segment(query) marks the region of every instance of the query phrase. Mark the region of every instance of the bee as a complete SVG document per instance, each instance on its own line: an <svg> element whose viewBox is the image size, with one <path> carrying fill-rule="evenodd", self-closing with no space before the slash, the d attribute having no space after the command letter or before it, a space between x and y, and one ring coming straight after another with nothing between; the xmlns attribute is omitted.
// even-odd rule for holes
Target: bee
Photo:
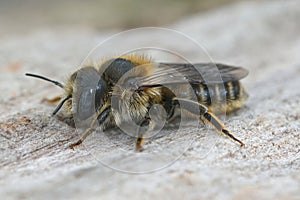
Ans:
<svg viewBox="0 0 300 200"><path fill-rule="evenodd" d="M176 115L176 110L181 109L214 128L218 132L243 146L244 143L231 134L224 124L217 118L216 114L223 112L231 112L240 108L244 103L248 96L240 82L243 77L247 76L248 72L246 69L223 64L203 63L190 64L188 63L157 63L143 55L135 55L131 54L112 58L98 64L88 64L73 73L68 79L64 85L58 82L36 74L26 73L26 75L48 81L53 83L64 90L59 102L53 113L54 116L63 106L68 117L74 120L74 116L80 120L92 119L88 126L77 141L69 146L72 149L83 142L86 137L93 131L97 122L103 130L112 127L118 127L124 122L134 122L137 126L135 137L135 147L136 151L143 151L144 136L152 122L149 112L150 108L156 104L160 105L164 108L166 115L166 120L171 121ZM209 75L214 76L215 72L212 70L215 65L221 81L209 83L205 80L205 76ZM213 99L221 99L222 93L225 98L221 106L216 109L213 106ZM196 96L197 99L191 100L191 96ZM113 102L117 106L112 106ZM54 101L58 101L57 97Z"/></svg>

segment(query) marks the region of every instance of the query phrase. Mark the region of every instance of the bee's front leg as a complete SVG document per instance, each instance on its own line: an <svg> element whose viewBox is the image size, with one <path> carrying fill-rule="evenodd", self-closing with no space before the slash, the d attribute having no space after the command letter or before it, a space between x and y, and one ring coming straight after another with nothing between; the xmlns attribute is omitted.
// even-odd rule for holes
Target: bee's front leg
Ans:
<svg viewBox="0 0 300 200"><path fill-rule="evenodd" d="M74 149L74 147L78 146L78 145L82 144L82 143L86 137L90 134L97 121L97 117L95 117L88 128L86 129L85 130L81 135L80 137L76 142L69 145L69 148Z"/></svg>
<svg viewBox="0 0 300 200"><path fill-rule="evenodd" d="M142 146L144 142L144 135L149 126L150 122L150 118L145 118L140 125L137 131L137 134L135 142L135 150L139 152L143 151L145 149Z"/></svg>
<svg viewBox="0 0 300 200"><path fill-rule="evenodd" d="M100 114L95 116L90 125L81 135L79 139L75 142L68 146L70 147L68 148L75 149L73 148L81 144L88 135L90 134L94 127L97 121L99 125L102 125L109 115L110 115L111 111L111 107L109 106L103 110Z"/></svg>

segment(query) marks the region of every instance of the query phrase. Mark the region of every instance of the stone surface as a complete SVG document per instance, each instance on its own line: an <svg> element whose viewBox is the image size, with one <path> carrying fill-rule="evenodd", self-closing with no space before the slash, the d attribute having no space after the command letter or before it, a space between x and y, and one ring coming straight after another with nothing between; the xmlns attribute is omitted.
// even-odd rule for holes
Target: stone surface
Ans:
<svg viewBox="0 0 300 200"><path fill-rule="evenodd" d="M24 77L24 72L34 72L63 81L78 66L93 47L116 31L98 33L92 30L62 29L36 31L22 36L14 35L1 38L0 56L0 90L1 94L0 117L0 197L7 199L80 199L84 198L95 199L205 199L299 199L300 193L300 78L300 27L297 22L300 17L300 4L296 1L259 1L240 3L203 14L189 17L169 27L185 33L204 45L213 60L246 67L250 72L249 76L242 81L250 96L245 107L234 113L228 115L225 122L229 129L247 145L242 148L223 137L199 134L199 130L184 129L181 135L163 137L151 142L146 142L148 149L161 148L170 142L190 139L187 135L195 134L195 140L175 163L151 173L135 174L120 172L103 165L96 158L104 156L112 165L118 163L125 169L147 169L152 162L139 160L136 153L127 155L127 159L122 160L122 152L116 150L115 146L129 151L133 149L132 141L115 133L106 141L107 137L96 135L100 140L97 144L101 150L84 148L90 145L83 145L71 151L67 146L79 136L74 129L68 125L59 117L50 116L55 106L40 102L44 98L50 98L61 93L60 89L46 83ZM216 144L206 147L201 141L210 141L206 144L213 144L209 138L216 139ZM190 49L182 47L188 53ZM177 148L182 147L180 142Z"/></svg>

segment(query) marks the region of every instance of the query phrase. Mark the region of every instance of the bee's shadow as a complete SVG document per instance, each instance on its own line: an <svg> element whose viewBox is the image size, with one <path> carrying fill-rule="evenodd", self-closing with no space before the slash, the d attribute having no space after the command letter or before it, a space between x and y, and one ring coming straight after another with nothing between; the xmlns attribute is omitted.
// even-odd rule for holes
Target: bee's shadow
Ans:
<svg viewBox="0 0 300 200"><path fill-rule="evenodd" d="M133 143L136 138L134 135L137 132L128 133L120 128L119 127L111 126L113 127L104 128L106 129L102 130L96 127L95 130L94 134L91 135L86 138L87 140L91 139L95 142L101 140L106 140L107 139L112 146L124 146L124 145L130 148L131 148ZM189 129L192 127L196 128L200 126L198 126L194 124L187 124L181 123L181 119L180 116L174 118L171 122L167 123L161 128L157 129L155 128L151 131L155 131L156 133L155 135L151 136L151 139L147 138L146 138L145 142L151 142L157 140L159 140L164 137L172 137L172 134L177 132L182 129ZM63 113L59 113L54 117L60 121L66 124L70 127L75 128L77 127L73 117L69 117ZM105 137L106 139L102 138ZM84 131L84 129L81 130ZM200 125L201 127L201 122ZM102 136L100 135L103 134Z"/></svg>
<svg viewBox="0 0 300 200"><path fill-rule="evenodd" d="M73 117L66 116L65 114L61 113L58 114L54 116L55 118L62 122L63 122L69 126L73 128L76 128L75 122L73 118Z"/></svg>

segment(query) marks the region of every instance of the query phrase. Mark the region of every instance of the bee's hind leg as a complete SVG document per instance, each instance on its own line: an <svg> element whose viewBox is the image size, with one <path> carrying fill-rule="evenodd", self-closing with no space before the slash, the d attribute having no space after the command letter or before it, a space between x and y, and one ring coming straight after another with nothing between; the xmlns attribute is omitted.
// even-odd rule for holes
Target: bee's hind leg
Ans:
<svg viewBox="0 0 300 200"><path fill-rule="evenodd" d="M219 133L228 137L234 141L239 143L242 146L244 146L244 143L238 139L228 131L225 125L212 113L208 111L207 107L197 102L185 99L180 99L176 98L175 100L179 102L180 106L184 109L194 114L199 115L200 115L200 119L204 122L209 124L216 129Z"/></svg>
<svg viewBox="0 0 300 200"><path fill-rule="evenodd" d="M224 135L228 137L234 141L239 143L241 145L239 146L244 146L244 143L238 139L233 135L229 132L225 125L212 113L208 112L205 112L201 117L201 118L203 121L208 123L212 125L219 133Z"/></svg>

